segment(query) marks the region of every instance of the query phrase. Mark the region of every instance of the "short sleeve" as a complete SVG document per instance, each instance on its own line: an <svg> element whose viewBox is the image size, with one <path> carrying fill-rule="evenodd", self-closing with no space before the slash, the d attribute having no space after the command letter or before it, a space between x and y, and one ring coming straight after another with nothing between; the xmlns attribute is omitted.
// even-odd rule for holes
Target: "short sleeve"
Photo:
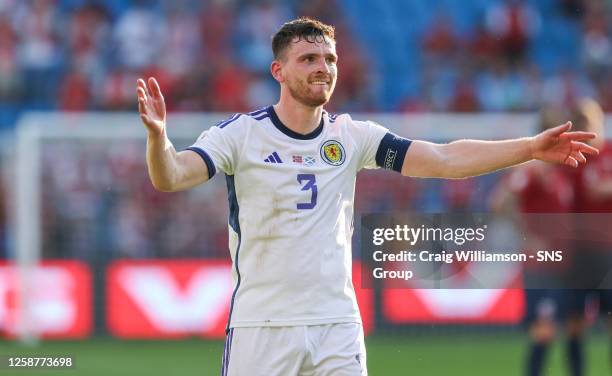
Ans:
<svg viewBox="0 0 612 376"><path fill-rule="evenodd" d="M376 155L382 138L389 132L388 129L372 121L366 121L364 122L355 122L359 127L358 132L360 140L362 155L359 169L365 168L368 169L372 169L380 167L376 162Z"/></svg>
<svg viewBox="0 0 612 376"><path fill-rule="evenodd" d="M215 126L204 132L200 135L193 145L186 149L197 153L202 158L208 169L210 179L219 170L231 176L235 170L237 155L237 144L236 139L240 138L239 132L241 127L240 124L226 124L226 127L222 124ZM233 119L238 121L238 118Z"/></svg>

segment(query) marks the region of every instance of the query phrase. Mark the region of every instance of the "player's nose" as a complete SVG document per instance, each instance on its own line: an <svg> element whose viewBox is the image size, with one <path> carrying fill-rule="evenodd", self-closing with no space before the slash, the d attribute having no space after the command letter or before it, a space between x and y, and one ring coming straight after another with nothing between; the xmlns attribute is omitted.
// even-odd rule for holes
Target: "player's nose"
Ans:
<svg viewBox="0 0 612 376"><path fill-rule="evenodd" d="M323 73L327 74L331 73L331 69L329 65L325 59L320 59L317 66L317 73Z"/></svg>

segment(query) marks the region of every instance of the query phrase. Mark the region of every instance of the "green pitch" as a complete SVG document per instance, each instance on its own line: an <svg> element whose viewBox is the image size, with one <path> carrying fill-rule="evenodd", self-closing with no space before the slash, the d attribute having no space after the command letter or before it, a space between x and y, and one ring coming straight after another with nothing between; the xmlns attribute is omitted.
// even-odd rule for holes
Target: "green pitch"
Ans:
<svg viewBox="0 0 612 376"><path fill-rule="evenodd" d="M96 339L85 341L45 342L35 348L26 348L12 342L0 342L0 356L14 355L23 356L29 355L73 356L75 369L57 371L47 370L9 370L3 365L0 369L0 374L21 376L38 375L130 376L141 375L148 376L185 375L218 375L223 345L221 341L186 340L182 341L119 341L111 339ZM419 335L377 335L367 338L369 374L375 376L428 375L455 376L507 376L521 376L524 353L524 338L518 335L506 334L429 336ZM607 357L608 347L604 337L590 338L587 348L588 375L596 376L609 374ZM554 348L549 364L548 375L566 375L563 348L560 341Z"/></svg>

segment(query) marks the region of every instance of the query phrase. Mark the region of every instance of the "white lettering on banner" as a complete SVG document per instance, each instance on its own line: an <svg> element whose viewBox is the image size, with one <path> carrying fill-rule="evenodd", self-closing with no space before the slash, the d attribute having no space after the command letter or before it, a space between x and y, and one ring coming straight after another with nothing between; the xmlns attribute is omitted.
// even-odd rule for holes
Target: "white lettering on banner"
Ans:
<svg viewBox="0 0 612 376"><path fill-rule="evenodd" d="M73 326L76 318L77 310L76 304L72 295L75 281L69 271L60 267L44 266L32 270L31 279L31 316L33 329L39 333L55 333L67 331ZM16 269L9 267L1 267L0 272L0 327L14 334L16 329L18 290L18 275Z"/></svg>
<svg viewBox="0 0 612 376"><path fill-rule="evenodd" d="M471 289L467 290L455 289L415 289L414 292L433 314L441 318L479 318L486 314L498 300L500 295L504 293L504 289Z"/></svg>
<svg viewBox="0 0 612 376"><path fill-rule="evenodd" d="M33 306L33 312L34 324L37 331L46 332L59 332L67 330L72 326L76 317L76 308L75 303L71 297L74 286L74 281L72 275L64 269L57 267L47 267L36 270L34 277Z"/></svg>
<svg viewBox="0 0 612 376"><path fill-rule="evenodd" d="M230 267L208 267L194 273L185 287L181 289L169 269L157 266L128 266L119 272L118 280L121 286L135 303L156 327L163 331L178 332L197 332L209 330L227 310L227 303L232 291L232 285Z"/></svg>

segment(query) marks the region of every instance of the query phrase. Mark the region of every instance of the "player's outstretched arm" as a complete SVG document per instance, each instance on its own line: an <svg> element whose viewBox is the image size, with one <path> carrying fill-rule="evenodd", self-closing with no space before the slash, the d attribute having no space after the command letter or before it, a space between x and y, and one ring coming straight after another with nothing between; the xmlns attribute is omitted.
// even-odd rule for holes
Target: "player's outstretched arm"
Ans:
<svg viewBox="0 0 612 376"><path fill-rule="evenodd" d="M157 81L151 77L146 82L142 79L137 80L137 87L138 107L141 119L147 131L147 148L146 157L148 170L151 181L155 188L161 191L176 191L189 188L208 180L208 171L206 166L198 155L190 151L177 152L167 136L166 129L166 111L164 99Z"/></svg>
<svg viewBox="0 0 612 376"><path fill-rule="evenodd" d="M572 122L568 123L552 128L532 137L499 141L461 140L452 142L448 144L438 144L421 141L414 141L408 150L402 166L402 174L406 176L423 177L456 178L464 178L488 173L535 159L553 163L565 164L574 167L586 162L585 154L597 155L598 150L582 142L597 137L593 132L569 132Z"/></svg>

